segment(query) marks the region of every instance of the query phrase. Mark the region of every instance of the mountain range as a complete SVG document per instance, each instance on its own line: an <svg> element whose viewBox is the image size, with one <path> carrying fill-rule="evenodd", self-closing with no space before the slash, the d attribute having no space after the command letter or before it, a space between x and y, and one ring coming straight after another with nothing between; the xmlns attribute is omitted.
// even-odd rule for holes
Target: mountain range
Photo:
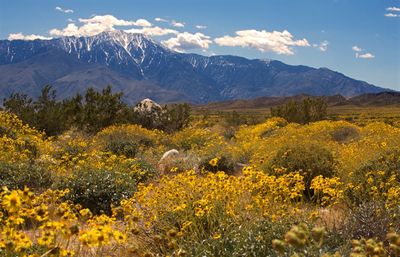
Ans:
<svg viewBox="0 0 400 257"><path fill-rule="evenodd" d="M327 104L330 107L346 106L351 107L400 107L400 92L396 92L367 93L351 97L345 97L341 95L323 96L315 96L303 94L284 97L271 97L267 96L244 100L232 100L216 102L212 102L205 104L192 105L196 110L204 110L204 109L221 111L234 110L246 111L263 110L282 105L292 101L299 102L306 98L322 98Z"/></svg>
<svg viewBox="0 0 400 257"><path fill-rule="evenodd" d="M356 80L326 68L314 68L301 65L295 66L286 64L276 60L248 59L242 57L226 55L208 56L175 52L163 46L150 38L140 34L132 34L117 30L88 37L62 37L49 40L0 40L0 94L1 100L14 92L22 92L32 97L37 97L44 85L49 84L56 90L59 98L67 98L90 87L101 89L110 83L115 91L122 91L126 102L135 103L144 98L151 98L160 103L185 101L195 103L203 103L236 99L249 99L262 96L289 96L302 94L331 96L339 94L348 97L368 93L376 93L390 90L375 86L362 81Z"/></svg>

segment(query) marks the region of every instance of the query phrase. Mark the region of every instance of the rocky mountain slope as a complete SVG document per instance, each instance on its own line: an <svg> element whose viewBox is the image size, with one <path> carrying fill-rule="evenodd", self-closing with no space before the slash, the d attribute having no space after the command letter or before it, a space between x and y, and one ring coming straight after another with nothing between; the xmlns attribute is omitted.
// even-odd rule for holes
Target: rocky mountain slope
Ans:
<svg viewBox="0 0 400 257"><path fill-rule="evenodd" d="M89 37L64 37L48 40L21 41L0 40L0 97L4 98L13 92L23 92L36 98L45 84L50 84L56 89L60 98L70 97L77 92L83 92L89 87L102 88L111 83L116 91L124 92L126 101L130 103L149 97L159 102L168 102L185 101L197 103L235 99L248 99L263 96L289 96L298 94L355 96L365 93L376 93L388 90L361 81L352 79L340 73L324 68L317 69L305 66L291 66L275 60L252 60L235 56L204 56L174 52L162 46L153 40L141 34L131 34L121 31L105 32Z"/></svg>

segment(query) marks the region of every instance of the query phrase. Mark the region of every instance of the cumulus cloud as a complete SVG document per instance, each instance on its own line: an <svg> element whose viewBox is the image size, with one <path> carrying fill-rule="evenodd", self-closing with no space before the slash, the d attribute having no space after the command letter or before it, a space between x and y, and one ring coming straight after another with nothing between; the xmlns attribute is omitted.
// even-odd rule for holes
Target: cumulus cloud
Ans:
<svg viewBox="0 0 400 257"><path fill-rule="evenodd" d="M207 27L208 26L200 25L199 25L194 26L198 29L206 29Z"/></svg>
<svg viewBox="0 0 400 257"><path fill-rule="evenodd" d="M286 30L282 31L283 32L277 31L269 32L264 30L260 31L254 30L242 30L240 31L236 31L236 36L226 36L218 38L214 40L218 45L223 46L236 46L253 48L257 49L262 52L266 52L271 51L280 54L290 55L294 54L292 46L306 47L311 45L308 42L306 38L299 40L294 40L292 34Z"/></svg>
<svg viewBox="0 0 400 257"><path fill-rule="evenodd" d="M20 31L19 33L9 34L8 39L9 40L34 40L38 39L43 40L48 40L52 39L51 37L47 37L39 35L32 34L30 35L23 35Z"/></svg>
<svg viewBox="0 0 400 257"><path fill-rule="evenodd" d="M57 6L55 9L55 10L65 13L72 13L75 12L71 9L65 9L61 7Z"/></svg>
<svg viewBox="0 0 400 257"><path fill-rule="evenodd" d="M88 19L84 19L80 18L79 20L81 23L90 24L98 24L108 26L140 26L149 27L153 25L145 19L139 19L135 21L128 21L114 17L113 15L98 15Z"/></svg>
<svg viewBox="0 0 400 257"><path fill-rule="evenodd" d="M360 52L363 50L361 48L355 45L355 46L352 47L352 50L356 52Z"/></svg>
<svg viewBox="0 0 400 257"><path fill-rule="evenodd" d="M138 19L133 25L137 26L148 27L152 26L152 24L148 21L144 19Z"/></svg>
<svg viewBox="0 0 400 257"><path fill-rule="evenodd" d="M168 22L168 20L158 17L157 16L154 20L157 22Z"/></svg>
<svg viewBox="0 0 400 257"><path fill-rule="evenodd" d="M67 27L61 30L57 29L53 29L49 31L49 34L55 36L82 36L82 31L80 32L78 27L73 23L71 23L67 25Z"/></svg>
<svg viewBox="0 0 400 257"><path fill-rule="evenodd" d="M356 58L369 59L375 58L375 56L373 54L369 53L361 54L357 52L356 55L355 53Z"/></svg>
<svg viewBox="0 0 400 257"><path fill-rule="evenodd" d="M178 34L178 31L171 29L169 29L161 28L157 26L155 27L144 27L139 29L135 28L126 30L123 30L128 33L140 33L151 37L154 36L164 36L170 34Z"/></svg>
<svg viewBox="0 0 400 257"><path fill-rule="evenodd" d="M114 26L128 26L149 27L153 25L145 19L139 19L135 21L130 21L116 18L112 15L98 15L91 18L87 19L80 18L79 21L82 25L78 27L75 23L70 23L63 29L53 29L49 31L50 35L55 36L92 36L98 34L102 32L106 32L115 30Z"/></svg>
<svg viewBox="0 0 400 257"><path fill-rule="evenodd" d="M399 12L400 12L400 7L388 7L386 10L388 11Z"/></svg>
<svg viewBox="0 0 400 257"><path fill-rule="evenodd" d="M355 45L352 48L352 49L355 53L355 57L357 58L368 59L376 58L375 57L372 53L367 52L365 53L361 53L365 51L365 50L360 47L359 47Z"/></svg>
<svg viewBox="0 0 400 257"><path fill-rule="evenodd" d="M383 15L386 17L400 17L400 15L398 14L391 13L387 13Z"/></svg>
<svg viewBox="0 0 400 257"><path fill-rule="evenodd" d="M176 37L166 40L162 41L162 44L166 47L179 52L184 52L187 50L198 49L205 50L209 48L209 46L212 42L209 36L207 36L202 33L198 33L192 34L188 32L182 32L184 33L179 33Z"/></svg>
<svg viewBox="0 0 400 257"><path fill-rule="evenodd" d="M180 22L173 20L172 19L171 24L172 26L182 28L186 25L182 22Z"/></svg>
<svg viewBox="0 0 400 257"><path fill-rule="evenodd" d="M321 51L323 52L327 51L329 43L329 42L325 40L326 41L323 41L319 44L313 44L313 47L317 48Z"/></svg>

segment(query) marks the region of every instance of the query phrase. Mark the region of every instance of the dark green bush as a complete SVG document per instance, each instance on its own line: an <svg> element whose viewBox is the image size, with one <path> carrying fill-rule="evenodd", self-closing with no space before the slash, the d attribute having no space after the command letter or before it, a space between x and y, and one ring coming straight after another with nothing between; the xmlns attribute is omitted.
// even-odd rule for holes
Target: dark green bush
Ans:
<svg viewBox="0 0 400 257"><path fill-rule="evenodd" d="M111 142L107 142L109 143L105 146L105 150L113 153L117 155L123 155L129 158L134 158L136 155L138 151L138 147L136 143L125 141L113 141Z"/></svg>
<svg viewBox="0 0 400 257"><path fill-rule="evenodd" d="M53 181L53 177L51 172L44 167L39 166L34 164L23 163L15 164L4 163L0 163L0 188L4 186L8 187L10 189L22 189L26 186L34 190L39 190L46 189L52 185Z"/></svg>
<svg viewBox="0 0 400 257"><path fill-rule="evenodd" d="M139 160L135 159L134 161L134 165L136 168L136 169L140 170L139 174L134 172L133 173L131 176L133 177L137 184L139 183L143 183L154 177L157 172L156 168L150 164L142 160Z"/></svg>
<svg viewBox="0 0 400 257"><path fill-rule="evenodd" d="M313 195L309 188L314 177L321 175L325 177L329 177L333 176L335 169L335 161L331 151L316 143L297 143L299 144L287 145L278 150L275 156L268 165L268 172L269 172L275 175L281 175L276 173L274 168L278 167L286 168L288 173L289 172L299 171L304 178L307 196Z"/></svg>
<svg viewBox="0 0 400 257"><path fill-rule="evenodd" d="M254 257L263 256L278 256L272 247L272 241L273 239L282 237L290 227L290 222L276 222L274 223L267 219L265 219L241 226L225 224L219 228L219 232L221 235L221 239L216 240L211 237L208 237L203 240L196 242L189 240L184 242L183 248L186 249L190 256L214 256L229 257L250 256Z"/></svg>
<svg viewBox="0 0 400 257"><path fill-rule="evenodd" d="M271 108L271 116L276 117L281 117L285 119L289 122L294 122L304 124L325 119L327 115L327 103L321 98L306 98L301 101L297 102L295 101L291 101L283 105Z"/></svg>
<svg viewBox="0 0 400 257"><path fill-rule="evenodd" d="M400 183L400 149L392 149L381 155L376 159L371 161L355 173L358 175L363 175L370 171L384 171L385 173L385 178L388 179L392 174L396 174L397 178L397 179Z"/></svg>
<svg viewBox="0 0 400 257"><path fill-rule="evenodd" d="M330 134L333 140L340 143L346 143L350 142L359 138L359 133L356 127L348 126L342 126L337 128L333 131Z"/></svg>
<svg viewBox="0 0 400 257"><path fill-rule="evenodd" d="M16 139L17 136L15 134L10 128L7 128L0 125L0 137L1 137L5 136L9 138Z"/></svg>
<svg viewBox="0 0 400 257"><path fill-rule="evenodd" d="M161 117L161 124L159 128L160 129L169 133L170 133L181 130L187 127L188 127L189 124L191 120L191 110L190 106L186 103L182 103L184 104L175 104L169 105L164 107L163 110Z"/></svg>
<svg viewBox="0 0 400 257"><path fill-rule="evenodd" d="M231 158L226 156L222 156L218 161L216 166L212 166L209 162L214 158L209 157L204 159L201 161L199 166L201 170L203 170L207 171L214 172L222 171L230 175L233 174L234 170L235 164Z"/></svg>
<svg viewBox="0 0 400 257"><path fill-rule="evenodd" d="M71 176L66 177L62 176L55 186L58 189L68 189L71 191L67 194L66 198L89 209L96 214L103 212L110 214L111 212L111 204L118 205L122 199L131 197L136 188L136 182L133 176L125 173L118 172L111 170L98 169L82 168L84 169L74 170Z"/></svg>

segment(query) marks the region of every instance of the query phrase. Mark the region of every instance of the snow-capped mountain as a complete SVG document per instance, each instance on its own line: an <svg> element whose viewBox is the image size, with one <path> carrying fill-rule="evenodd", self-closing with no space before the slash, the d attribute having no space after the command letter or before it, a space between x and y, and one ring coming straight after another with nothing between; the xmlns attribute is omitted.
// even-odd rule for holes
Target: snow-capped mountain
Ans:
<svg viewBox="0 0 400 257"><path fill-rule="evenodd" d="M305 66L291 66L275 60L252 60L235 56L207 56L179 53L169 50L153 40L141 34L133 34L117 31L105 32L89 37L62 37L57 39L28 41L18 40L0 40L0 97L6 97L12 92L23 92L36 97L45 83L53 85L61 97L68 97L78 92L84 91L91 86L99 89L110 83L117 90L123 91L129 103L147 97L163 102L176 101L206 102L242 98L252 98L262 96L284 96L302 93L316 95L330 95L341 94L345 96L379 92L386 90L361 81L354 80L343 75L325 68L317 69Z"/></svg>

